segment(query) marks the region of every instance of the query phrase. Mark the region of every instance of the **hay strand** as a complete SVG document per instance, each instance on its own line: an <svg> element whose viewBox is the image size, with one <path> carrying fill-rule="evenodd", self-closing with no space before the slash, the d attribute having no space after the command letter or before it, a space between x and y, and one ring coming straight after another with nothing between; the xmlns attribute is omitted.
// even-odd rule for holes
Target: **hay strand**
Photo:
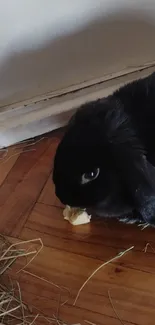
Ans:
<svg viewBox="0 0 155 325"><path fill-rule="evenodd" d="M18 256L23 257L36 254L37 253L36 249L35 251L28 252L25 254L26 253L22 253ZM3 261L11 259L17 258L17 255L12 255L10 256L6 256L2 259ZM0 260L1 262L1 257Z"/></svg>
<svg viewBox="0 0 155 325"><path fill-rule="evenodd" d="M23 151L17 152L8 157L7 158L7 154L6 157L5 155L6 159L4 158L2 158L2 161L0 165L4 164L9 161L9 160L15 156L22 154L26 152L36 151L34 150L36 149L28 149Z"/></svg>
<svg viewBox="0 0 155 325"><path fill-rule="evenodd" d="M47 137L41 137L41 138L35 141L33 140L35 139L30 140L32 139L28 140L26 140L22 142L19 142L17 145L17 149L20 148L26 148L27 147L34 146L40 142L45 139L47 139ZM23 146L24 144L24 147ZM15 148L16 150L16 147Z"/></svg>
<svg viewBox="0 0 155 325"><path fill-rule="evenodd" d="M36 316L30 315L28 308L22 301L22 297L20 287L18 282L17 281L18 297L15 297L15 289L10 291L5 287L2 288L0 292L0 324L8 324L12 323L12 324L31 325L32 321L31 320L31 323L29 319L33 317L33 324L35 318L36 320ZM6 303L8 305L5 307Z"/></svg>
<svg viewBox="0 0 155 325"><path fill-rule="evenodd" d="M96 324L88 320L84 320L84 322L90 325L96 325Z"/></svg>
<svg viewBox="0 0 155 325"><path fill-rule="evenodd" d="M33 277L34 277L40 280L53 286L61 290L62 291L67 291L67 292L70 297L70 291L67 287L61 286L59 286L59 285L52 282L46 279L35 274L23 269L22 271L27 274L32 276ZM62 303L61 302L61 306L63 306L68 302L69 298Z"/></svg>
<svg viewBox="0 0 155 325"><path fill-rule="evenodd" d="M142 231L150 226L150 224L148 223L141 223L137 225L139 226L137 227L141 227L141 231Z"/></svg>
<svg viewBox="0 0 155 325"><path fill-rule="evenodd" d="M11 285L11 289L7 289L5 286L0 283L0 325L16 325L14 324L23 325L32 325L36 324L37 319L42 318L46 320L48 324L66 325L63 321L59 319L59 312L61 304L61 292L59 295L58 306L55 314L52 318L44 317L37 309L37 315L33 315L31 310L23 303L21 290L18 282L16 282L16 287L9 277ZM54 286L61 290L66 290L70 294L69 288L64 287L60 287L60 286L45 279L35 275L25 270L25 269L34 259L39 254L43 247L43 243L40 238L24 241L20 241L16 243L11 244L6 241L7 240L0 235L0 248L1 252L0 257L0 275L1 275L10 268L11 264L16 261L17 258L22 257L30 257L30 259L23 268L18 271L17 273L22 271L33 276ZM34 244L38 243L38 241L40 245L39 249L34 249ZM29 245L28 249L22 246ZM65 304L68 300L62 303ZM33 308L36 309L34 305Z"/></svg>
<svg viewBox="0 0 155 325"><path fill-rule="evenodd" d="M43 243L41 239L39 238L37 239L36 239L25 241L22 242L22 241L15 243L14 243L9 246L5 241L5 248L3 244L3 246L1 250L0 263L0 275L4 274L5 271L20 257L27 257L32 256L30 259L22 269L17 272L18 273L19 272L30 264L38 254L39 254L43 247ZM18 246L30 244L28 243L37 243L39 242L40 243L40 247L38 250L36 249L31 250L31 251L24 249L18 249ZM1 239L1 243L2 241L2 237L0 237Z"/></svg>
<svg viewBox="0 0 155 325"><path fill-rule="evenodd" d="M150 243L147 243L143 250L145 254L147 251L148 247L150 247L153 252L154 253L155 253L155 249L153 247Z"/></svg>
<svg viewBox="0 0 155 325"><path fill-rule="evenodd" d="M4 152L3 156L1 158L0 156L0 160L2 160L6 157L8 153L8 149L6 148L4 149L0 149L0 152Z"/></svg>
<svg viewBox="0 0 155 325"><path fill-rule="evenodd" d="M28 149L19 151L19 148L20 149L24 149L28 147L28 148L34 146L40 142L45 139L47 139L47 137L42 137L40 138L35 141L34 137L33 139L30 139L24 140L20 142L15 145L13 145L8 148L2 148L0 149L0 153L4 153L0 159L1 161L2 159L2 163L6 163L8 161L13 157L17 155L19 155L25 152L33 151L37 150L35 148L31 149L32 148ZM9 156L9 149L12 148L13 146L13 151L18 151L13 154ZM5 159L6 158L8 159Z"/></svg>
<svg viewBox="0 0 155 325"><path fill-rule="evenodd" d="M8 290L5 286L0 283L0 324L6 325L11 323L10 322L14 325L14 324L29 325L34 324L37 316L33 316L33 320L29 321L30 313L28 308L22 301L22 296L19 283L16 283L16 289L9 276L9 278L11 285L11 289ZM24 266L24 268L37 256L43 247L43 244L40 238L26 241L22 241L15 243L11 244L2 236L0 236L0 276L2 276L19 257L31 257L29 262ZM31 243L35 244L39 242L41 244L38 250L31 246L27 249L21 247L27 245ZM15 292L17 292L16 294L15 296Z"/></svg>
<svg viewBox="0 0 155 325"><path fill-rule="evenodd" d="M111 297L110 290L108 290L108 294L109 300L111 304L113 310L117 318L120 322L122 325L126 325L124 323L119 316L115 307L114 306L113 302Z"/></svg>
<svg viewBox="0 0 155 325"><path fill-rule="evenodd" d="M26 264L26 265L17 272L18 273L22 271L31 263L32 263L32 261L36 258L43 248L43 243L41 238L36 238L38 239L34 239L26 241L20 242L14 245L18 246L16 245L20 244L18 245L23 244L21 245L31 243L35 243L39 242L40 244L40 248L37 250L35 252L33 256ZM25 256L31 255L30 254L30 252L27 252Z"/></svg>
<svg viewBox="0 0 155 325"><path fill-rule="evenodd" d="M33 325L38 317L39 317L39 314L37 314L29 325Z"/></svg>
<svg viewBox="0 0 155 325"><path fill-rule="evenodd" d="M23 305L22 300L22 296L20 288L18 281L17 284L19 293L19 297L20 303L22 313L22 317L24 320L25 317Z"/></svg>
<svg viewBox="0 0 155 325"><path fill-rule="evenodd" d="M122 252L121 252L116 256L100 265L98 268L93 271L93 272L87 279L83 284L79 290L76 297L74 302L73 305L75 306L77 301L79 297L81 292L86 285L89 281L98 271L104 267L120 258L124 255L130 251L135 247L133 246L129 248Z"/></svg>

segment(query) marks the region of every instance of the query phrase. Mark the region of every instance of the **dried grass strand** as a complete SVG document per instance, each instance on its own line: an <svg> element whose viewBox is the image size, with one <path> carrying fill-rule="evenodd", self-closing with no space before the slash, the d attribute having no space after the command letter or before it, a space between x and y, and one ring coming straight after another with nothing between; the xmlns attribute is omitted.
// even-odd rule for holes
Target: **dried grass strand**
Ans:
<svg viewBox="0 0 155 325"><path fill-rule="evenodd" d="M139 226L137 227L141 227L141 231L142 231L150 226L150 224L148 223L141 223L137 225Z"/></svg>
<svg viewBox="0 0 155 325"><path fill-rule="evenodd" d="M23 144L21 141L17 147L17 149L20 148L24 148L36 145L37 144L43 140L48 138L47 137L43 137L35 141L34 140L33 138L33 141L35 142L30 141L32 142L30 143L26 143L26 144L25 146L23 141ZM24 146L25 147L22 147L22 143ZM29 141L24 141L27 142Z"/></svg>
<svg viewBox="0 0 155 325"><path fill-rule="evenodd" d="M7 306L5 310L5 311L9 310L9 308L11 304L12 300L13 302L13 298L12 296L11 299L9 297L8 301ZM3 323L4 321L5 315L3 315L2 320Z"/></svg>
<svg viewBox="0 0 155 325"><path fill-rule="evenodd" d="M6 159L4 158L7 156L8 152L8 148L4 149L0 149L0 152L4 152L3 156L1 158L0 156L0 160Z"/></svg>
<svg viewBox="0 0 155 325"><path fill-rule="evenodd" d="M96 324L88 320L84 320L84 322L90 325L96 325Z"/></svg>
<svg viewBox="0 0 155 325"><path fill-rule="evenodd" d="M8 247L8 242L4 241L4 244L2 244L2 248L0 254L0 276L4 274L16 260L17 259L20 257L25 257L32 256L32 257L28 263L26 265L30 263L38 254L42 248L42 244L39 252L36 249L31 251L23 249L18 249L17 247L20 245L27 244L33 241L33 242L37 242L38 240L38 239L34 239L36 240L23 241L23 242L14 243L9 246ZM4 247L4 246L6 246L5 250ZM40 239L39 240L41 242Z"/></svg>
<svg viewBox="0 0 155 325"><path fill-rule="evenodd" d="M109 300L111 304L113 310L117 318L120 322L122 325L126 325L125 324L121 319L118 314L116 308L115 308L111 297L110 290L108 290L108 294Z"/></svg>
<svg viewBox="0 0 155 325"><path fill-rule="evenodd" d="M38 317L39 317L39 314L37 314L29 325L33 325Z"/></svg>
<svg viewBox="0 0 155 325"><path fill-rule="evenodd" d="M43 244L41 239L39 238L30 240L24 241L22 241L15 243L12 244L5 250L0 258L0 262L5 259L6 255L11 251L12 251L12 248L15 247L25 244L32 243L30 242L35 242L39 241L41 244L43 248ZM21 254L17 255L17 257L22 255L19 255ZM30 251L28 254L31 253ZM26 256L26 255L27 254L23 255ZM14 257L16 257L15 255ZM38 254L38 251L37 252Z"/></svg>
<svg viewBox="0 0 155 325"><path fill-rule="evenodd" d="M16 259L18 257L23 257L33 255L37 253L36 249L35 251L27 252L22 254L16 255L7 256L2 259L3 261L11 259L15 259L14 258ZM1 258L0 260L1 262Z"/></svg>
<svg viewBox="0 0 155 325"><path fill-rule="evenodd" d="M130 251L135 247L133 246L129 248L122 252L121 252L116 256L107 261L102 264L96 269L92 272L92 273L83 284L79 290L76 297L74 302L73 305L75 306L81 292L85 286L94 275L102 268L115 261Z"/></svg>
<svg viewBox="0 0 155 325"><path fill-rule="evenodd" d="M37 150L35 149L28 149L23 151L17 152L15 153L10 156L6 159L2 158L4 159L1 163L0 165L4 164L9 161L9 160L15 156L22 154L26 152L29 152Z"/></svg>
<svg viewBox="0 0 155 325"><path fill-rule="evenodd" d="M0 313L0 317L6 316L6 315L10 314L20 308L20 305L17 306L7 311L5 311L2 313Z"/></svg>
<svg viewBox="0 0 155 325"><path fill-rule="evenodd" d="M20 303L22 314L23 320L25 317L25 315L22 301L22 296L20 287L18 282L17 281L17 285L19 293L19 297Z"/></svg>
<svg viewBox="0 0 155 325"><path fill-rule="evenodd" d="M68 293L70 297L70 292L68 288L63 286L60 286L42 277L37 276L37 275L30 272L26 270L21 270L25 273L31 275L31 276L43 281L61 290L64 290L68 292ZM61 306L62 306L68 302L68 298L66 301L61 304Z"/></svg>
<svg viewBox="0 0 155 325"><path fill-rule="evenodd" d="M155 249L153 247L150 243L147 243L143 250L145 254L147 252L148 246L152 249L153 253L155 253Z"/></svg>
<svg viewBox="0 0 155 325"><path fill-rule="evenodd" d="M25 325L30 325L34 324L39 314L33 317L33 321L31 318L31 323L29 318L31 317L30 312L27 306L23 303L22 299L22 295L19 283L16 281L18 291L17 298L15 295L16 290L11 280L11 289L9 290L4 286L0 282L0 324L5 324L3 325L14 323L12 324ZM42 240L39 238L25 241L21 241L14 243L9 246L9 242L0 235L1 242L0 263L0 275L3 274L18 257L26 257L35 254L25 266L26 267L39 253L43 247ZM42 246L34 250L30 244L28 249L21 248L20 246L31 243L38 244L38 240L41 245Z"/></svg>
<svg viewBox="0 0 155 325"><path fill-rule="evenodd" d="M40 242L40 246L41 245L39 249L35 252L34 256L27 262L25 266L18 271L17 274L22 271L31 263L32 263L32 261L36 258L43 248L43 243L41 238L36 238L38 239L34 239L30 240L17 243L16 245L21 244L21 245L31 243ZM24 255L27 256L31 253L29 252L28 252Z"/></svg>
<svg viewBox="0 0 155 325"><path fill-rule="evenodd" d="M2 276L5 272L6 270L10 268L11 265L15 262L18 257L17 255L17 257L10 260L9 259L9 263L7 260L7 263L3 265L1 269L0 270L0 276Z"/></svg>
<svg viewBox="0 0 155 325"><path fill-rule="evenodd" d="M14 291L8 292L7 291L1 296L7 296L8 298L8 304L7 309L6 307L4 312L4 308L1 307L0 312L0 314L1 322L5 324L6 325L6 321L4 321L4 317L6 316L10 318L8 319L7 320L7 324L9 324L13 321L19 321L18 324L19 325L29 325L34 324L35 321L38 316L37 314L36 316L30 315L25 315L24 309L25 310L28 312L29 310L26 306L22 301L22 297L20 287L18 281L17 283L18 291L19 295L19 299L14 296ZM16 301L17 305L17 306L13 308L9 308L11 303L15 303ZM17 310L20 310L21 316L17 314L13 313ZM31 317L35 318L30 322L29 319ZM2 297L0 297L0 298L2 301Z"/></svg>

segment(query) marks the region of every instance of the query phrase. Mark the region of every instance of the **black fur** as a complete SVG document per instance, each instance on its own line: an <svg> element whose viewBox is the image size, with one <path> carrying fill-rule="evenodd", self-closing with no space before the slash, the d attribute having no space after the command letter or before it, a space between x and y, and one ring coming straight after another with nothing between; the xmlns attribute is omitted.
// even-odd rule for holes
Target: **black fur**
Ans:
<svg viewBox="0 0 155 325"><path fill-rule="evenodd" d="M94 210L98 215L108 217L121 217L125 215L131 215L134 209L139 219L149 223L155 224L155 72L149 77L135 81L121 88L108 97L83 105L77 112L71 120L65 135L58 147L55 158L53 177L58 198L64 203L72 206L90 208ZM100 174L96 179L87 184L81 185L80 181L83 173L92 171L96 167L100 168Z"/></svg>

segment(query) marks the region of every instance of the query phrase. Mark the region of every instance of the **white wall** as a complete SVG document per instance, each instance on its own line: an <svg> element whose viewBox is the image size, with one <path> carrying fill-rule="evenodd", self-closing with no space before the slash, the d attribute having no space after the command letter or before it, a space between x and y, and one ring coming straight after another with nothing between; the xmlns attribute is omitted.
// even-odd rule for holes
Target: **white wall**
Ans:
<svg viewBox="0 0 155 325"><path fill-rule="evenodd" d="M155 60L155 0L149 0L79 0L0 0L0 106L26 99L51 91L59 90L85 81L89 81L100 78L107 74L117 72L131 66L142 65Z"/></svg>

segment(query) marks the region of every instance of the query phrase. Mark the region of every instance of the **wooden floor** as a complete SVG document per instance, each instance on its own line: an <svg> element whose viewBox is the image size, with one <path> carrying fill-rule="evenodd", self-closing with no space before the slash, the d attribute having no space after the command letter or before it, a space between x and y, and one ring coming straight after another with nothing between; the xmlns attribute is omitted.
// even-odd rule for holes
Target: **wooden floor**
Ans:
<svg viewBox="0 0 155 325"><path fill-rule="evenodd" d="M55 196L51 176L54 154L60 138L60 133L56 132L34 144L26 146L26 144L12 147L5 156L1 151L0 172L0 233L7 235L13 241L19 239L26 240L38 238L42 239L44 246L43 250L27 268L28 272L35 274L36 276L21 272L19 278L23 298L30 306L34 306L45 315L50 317L58 312L58 305L60 305L59 312L59 318L68 324L88 324L113 325L126 324L155 325L155 255L149 246L146 254L143 250L148 242L155 248L155 229L148 229L142 230L136 226L121 224L115 221L109 222L98 219L93 221L88 225L73 227L62 218L62 205ZM122 257L99 270L82 290L75 306L72 305L81 286L93 271L102 264L134 244L134 249ZM42 277L47 281L44 281L36 277Z"/></svg>

